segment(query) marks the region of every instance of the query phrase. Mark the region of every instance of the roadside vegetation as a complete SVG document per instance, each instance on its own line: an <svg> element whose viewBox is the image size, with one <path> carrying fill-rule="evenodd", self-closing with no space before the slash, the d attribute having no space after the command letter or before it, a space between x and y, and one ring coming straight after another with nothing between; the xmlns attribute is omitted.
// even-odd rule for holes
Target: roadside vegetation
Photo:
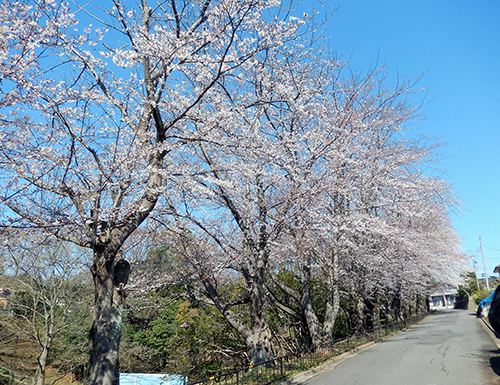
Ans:
<svg viewBox="0 0 500 385"><path fill-rule="evenodd" d="M477 306L480 301L488 297L500 284L500 278L488 277L489 281L488 280L489 290L487 287L486 282L484 278L478 280L475 272L473 271L464 274L464 280L463 284L459 286L458 295L459 298L469 298L469 306L474 304Z"/></svg>

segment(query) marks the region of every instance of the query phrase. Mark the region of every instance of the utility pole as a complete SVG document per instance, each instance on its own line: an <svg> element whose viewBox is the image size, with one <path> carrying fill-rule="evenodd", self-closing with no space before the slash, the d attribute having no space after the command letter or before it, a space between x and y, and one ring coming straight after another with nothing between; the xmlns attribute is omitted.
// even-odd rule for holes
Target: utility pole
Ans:
<svg viewBox="0 0 500 385"><path fill-rule="evenodd" d="M477 289L477 291L480 291L479 280L478 276L477 275L477 263L475 259L473 259L474 272L476 281Z"/></svg>
<svg viewBox="0 0 500 385"><path fill-rule="evenodd" d="M482 258L484 270L485 279L486 283L486 287L488 291L490 290L488 278L487 269L485 263L484 255L483 250L481 238L481 236L479 236L480 247Z"/></svg>

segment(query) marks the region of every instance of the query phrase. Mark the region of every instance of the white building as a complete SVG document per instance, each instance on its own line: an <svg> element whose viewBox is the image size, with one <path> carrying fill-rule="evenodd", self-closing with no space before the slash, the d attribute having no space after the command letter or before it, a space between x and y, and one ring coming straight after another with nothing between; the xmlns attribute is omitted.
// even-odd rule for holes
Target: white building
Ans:
<svg viewBox="0 0 500 385"><path fill-rule="evenodd" d="M455 287L446 285L446 286L437 287L435 291L430 294L430 299L429 304L431 309L442 308L454 308L456 301L457 288Z"/></svg>

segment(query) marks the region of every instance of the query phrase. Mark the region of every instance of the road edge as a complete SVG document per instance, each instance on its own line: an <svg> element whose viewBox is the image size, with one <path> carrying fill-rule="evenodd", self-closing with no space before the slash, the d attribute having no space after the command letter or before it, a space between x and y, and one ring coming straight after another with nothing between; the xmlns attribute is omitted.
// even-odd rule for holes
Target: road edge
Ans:
<svg viewBox="0 0 500 385"><path fill-rule="evenodd" d="M493 342L497 347L500 351L500 339L498 338L497 338L496 334L491 326L487 320L486 317L478 317L478 321L487 334L488 334Z"/></svg>

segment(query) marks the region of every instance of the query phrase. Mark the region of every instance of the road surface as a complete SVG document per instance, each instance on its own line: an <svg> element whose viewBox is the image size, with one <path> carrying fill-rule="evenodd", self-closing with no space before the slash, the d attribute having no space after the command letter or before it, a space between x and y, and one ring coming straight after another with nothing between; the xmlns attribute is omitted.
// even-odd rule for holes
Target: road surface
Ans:
<svg viewBox="0 0 500 385"><path fill-rule="evenodd" d="M407 331L396 335L363 351L338 365L332 370L319 374L300 383L307 385L496 385L500 384L500 350L471 311L463 310L443 310Z"/></svg>

